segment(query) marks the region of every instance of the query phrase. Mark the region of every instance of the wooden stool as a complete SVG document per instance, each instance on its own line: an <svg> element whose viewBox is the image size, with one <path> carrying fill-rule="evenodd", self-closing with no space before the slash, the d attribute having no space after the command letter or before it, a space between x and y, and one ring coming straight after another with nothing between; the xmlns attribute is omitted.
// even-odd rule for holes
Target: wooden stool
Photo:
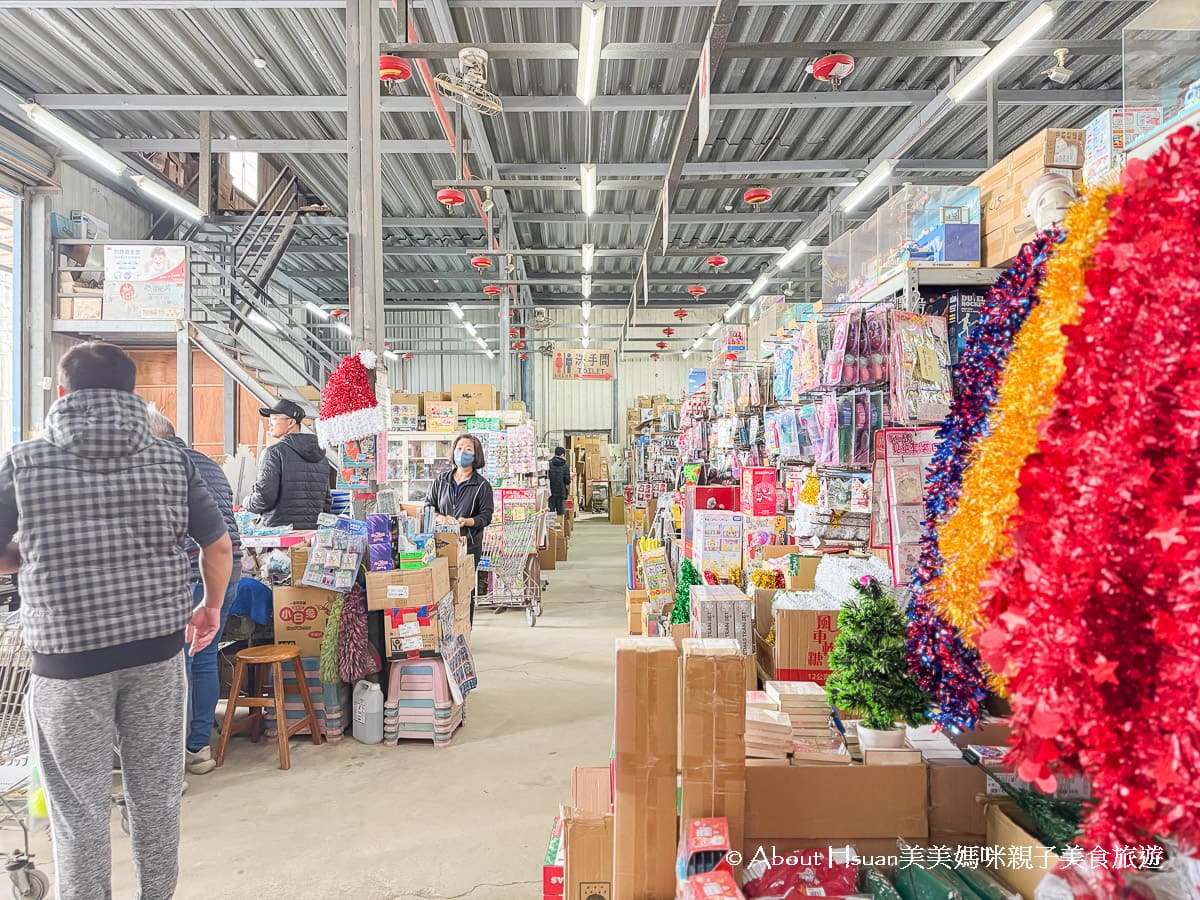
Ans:
<svg viewBox="0 0 1200 900"><path fill-rule="evenodd" d="M320 729L308 690L307 679L302 666L299 648L293 645L260 645L239 651L236 655L231 687L215 758L218 767L223 764L229 741L233 734L249 728L253 728L252 739L257 741L263 730L263 708L275 707L280 766L282 770L290 769L289 738L307 725L310 730L314 746L321 743ZM297 689L305 708L305 717L292 725L288 726L285 703L287 688L284 683L283 664L289 661L292 665L297 682ZM259 675L259 670L253 670L253 696L243 697L238 696L247 666L268 666L272 666L273 696L264 694L263 680ZM236 707L251 708L251 716L235 724L234 720Z"/></svg>

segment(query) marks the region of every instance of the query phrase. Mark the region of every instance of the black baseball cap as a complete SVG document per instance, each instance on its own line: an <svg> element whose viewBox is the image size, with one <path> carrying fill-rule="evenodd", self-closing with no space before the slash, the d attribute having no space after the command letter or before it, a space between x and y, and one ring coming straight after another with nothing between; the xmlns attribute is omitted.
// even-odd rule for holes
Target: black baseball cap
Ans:
<svg viewBox="0 0 1200 900"><path fill-rule="evenodd" d="M272 407L263 407L258 410L262 417L269 417L272 415L281 415L286 416L294 420L300 424L306 416L305 410L296 403L287 399L281 399Z"/></svg>

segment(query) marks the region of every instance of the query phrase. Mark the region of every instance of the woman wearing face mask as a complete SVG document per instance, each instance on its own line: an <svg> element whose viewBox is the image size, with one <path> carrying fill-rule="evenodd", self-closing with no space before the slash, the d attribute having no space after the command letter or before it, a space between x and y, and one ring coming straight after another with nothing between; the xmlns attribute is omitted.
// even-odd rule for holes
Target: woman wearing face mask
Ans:
<svg viewBox="0 0 1200 900"><path fill-rule="evenodd" d="M493 492L490 484L481 473L486 464L482 444L475 436L464 434L457 438L452 446L451 459L455 467L434 479L424 504L433 509L439 524L458 524L467 542L467 552L472 554L477 565L481 555L484 528L491 523L494 511ZM474 601L472 599L471 618L473 624Z"/></svg>

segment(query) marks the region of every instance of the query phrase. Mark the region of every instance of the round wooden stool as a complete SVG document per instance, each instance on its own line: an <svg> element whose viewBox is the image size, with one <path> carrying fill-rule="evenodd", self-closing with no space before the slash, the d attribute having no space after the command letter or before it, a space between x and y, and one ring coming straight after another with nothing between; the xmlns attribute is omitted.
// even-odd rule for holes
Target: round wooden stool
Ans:
<svg viewBox="0 0 1200 900"><path fill-rule="evenodd" d="M231 687L215 758L218 767L223 764L229 741L233 734L252 727L252 739L256 741L263 731L263 708L275 707L280 769L290 770L289 738L307 725L315 745L322 743L320 729L308 690L307 678L302 666L299 648L293 645L262 645L241 650L236 655ZM253 696L239 697L240 687L248 666L271 666L272 694L265 693L261 671L252 670ZM306 716L292 725L288 725L285 701L288 691L301 694ZM291 661L297 684L296 689L285 686L283 674L283 664ZM234 724L235 710L239 707L252 709L251 715Z"/></svg>

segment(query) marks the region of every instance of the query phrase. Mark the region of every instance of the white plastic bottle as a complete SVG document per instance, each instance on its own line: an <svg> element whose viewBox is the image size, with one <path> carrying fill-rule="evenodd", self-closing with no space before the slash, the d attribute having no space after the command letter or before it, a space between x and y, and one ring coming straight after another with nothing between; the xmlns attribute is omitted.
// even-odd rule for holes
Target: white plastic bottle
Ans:
<svg viewBox="0 0 1200 900"><path fill-rule="evenodd" d="M375 744L382 741L384 730L384 699L380 685L366 680L361 680L356 683L353 693L353 721L352 734L358 741L368 744Z"/></svg>

